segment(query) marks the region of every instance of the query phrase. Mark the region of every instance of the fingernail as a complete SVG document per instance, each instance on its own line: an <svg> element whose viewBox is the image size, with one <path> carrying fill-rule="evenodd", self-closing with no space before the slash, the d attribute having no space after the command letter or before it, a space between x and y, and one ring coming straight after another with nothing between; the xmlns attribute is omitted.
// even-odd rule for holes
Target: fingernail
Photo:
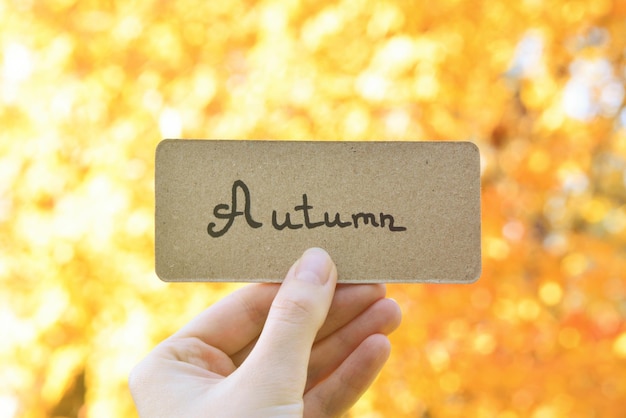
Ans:
<svg viewBox="0 0 626 418"><path fill-rule="evenodd" d="M329 255L322 248L313 248L306 250L298 262L296 269L296 279L306 281L316 284L324 284L328 281L332 266L332 262Z"/></svg>

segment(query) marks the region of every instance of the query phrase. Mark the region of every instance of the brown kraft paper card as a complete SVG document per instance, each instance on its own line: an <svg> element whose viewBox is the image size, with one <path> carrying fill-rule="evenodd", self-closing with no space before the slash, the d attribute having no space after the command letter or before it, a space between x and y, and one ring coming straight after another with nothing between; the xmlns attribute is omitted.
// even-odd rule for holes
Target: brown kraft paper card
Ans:
<svg viewBox="0 0 626 418"><path fill-rule="evenodd" d="M410 282L471 283L479 278L481 271L480 157L478 148L470 142L316 142L197 140L165 140L157 146L155 177L155 257L157 274L163 281L229 281L280 282L291 265L308 248L316 246L326 249L337 264L339 282Z"/></svg>

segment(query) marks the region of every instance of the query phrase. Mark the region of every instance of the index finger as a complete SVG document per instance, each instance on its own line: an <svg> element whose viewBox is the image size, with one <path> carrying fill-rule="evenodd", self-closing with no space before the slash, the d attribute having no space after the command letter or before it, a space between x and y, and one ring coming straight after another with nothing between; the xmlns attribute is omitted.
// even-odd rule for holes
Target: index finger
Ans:
<svg viewBox="0 0 626 418"><path fill-rule="evenodd" d="M229 356L231 356L245 347L258 336L264 324L272 302L280 286L279 284L252 284L237 290L203 311L171 337L193 337L198 338L205 343L222 351Z"/></svg>

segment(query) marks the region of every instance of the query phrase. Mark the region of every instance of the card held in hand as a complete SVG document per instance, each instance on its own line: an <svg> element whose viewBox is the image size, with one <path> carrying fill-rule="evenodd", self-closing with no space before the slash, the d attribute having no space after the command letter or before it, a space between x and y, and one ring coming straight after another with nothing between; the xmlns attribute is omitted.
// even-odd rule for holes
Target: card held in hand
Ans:
<svg viewBox="0 0 626 418"><path fill-rule="evenodd" d="M481 210L480 157L478 148L471 142L375 142L164 140L157 146L155 170L155 258L157 275L164 281L225 281L280 282L293 262L309 247L322 247L329 253L337 265L339 283L396 282L472 283L481 274Z"/></svg>

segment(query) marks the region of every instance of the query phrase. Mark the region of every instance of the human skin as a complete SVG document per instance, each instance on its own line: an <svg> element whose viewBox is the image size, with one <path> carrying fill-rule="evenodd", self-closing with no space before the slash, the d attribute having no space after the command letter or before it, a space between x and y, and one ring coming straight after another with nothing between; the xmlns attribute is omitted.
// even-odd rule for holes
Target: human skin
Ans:
<svg viewBox="0 0 626 418"><path fill-rule="evenodd" d="M244 287L211 306L158 346L133 369L128 381L140 417L337 417L346 412L372 383L389 356L390 344L387 335L399 326L401 313L395 301L385 298L385 286L378 284L352 285L337 285L337 270L329 255L322 249L314 248L306 251L289 270L282 284L255 284Z"/></svg>

